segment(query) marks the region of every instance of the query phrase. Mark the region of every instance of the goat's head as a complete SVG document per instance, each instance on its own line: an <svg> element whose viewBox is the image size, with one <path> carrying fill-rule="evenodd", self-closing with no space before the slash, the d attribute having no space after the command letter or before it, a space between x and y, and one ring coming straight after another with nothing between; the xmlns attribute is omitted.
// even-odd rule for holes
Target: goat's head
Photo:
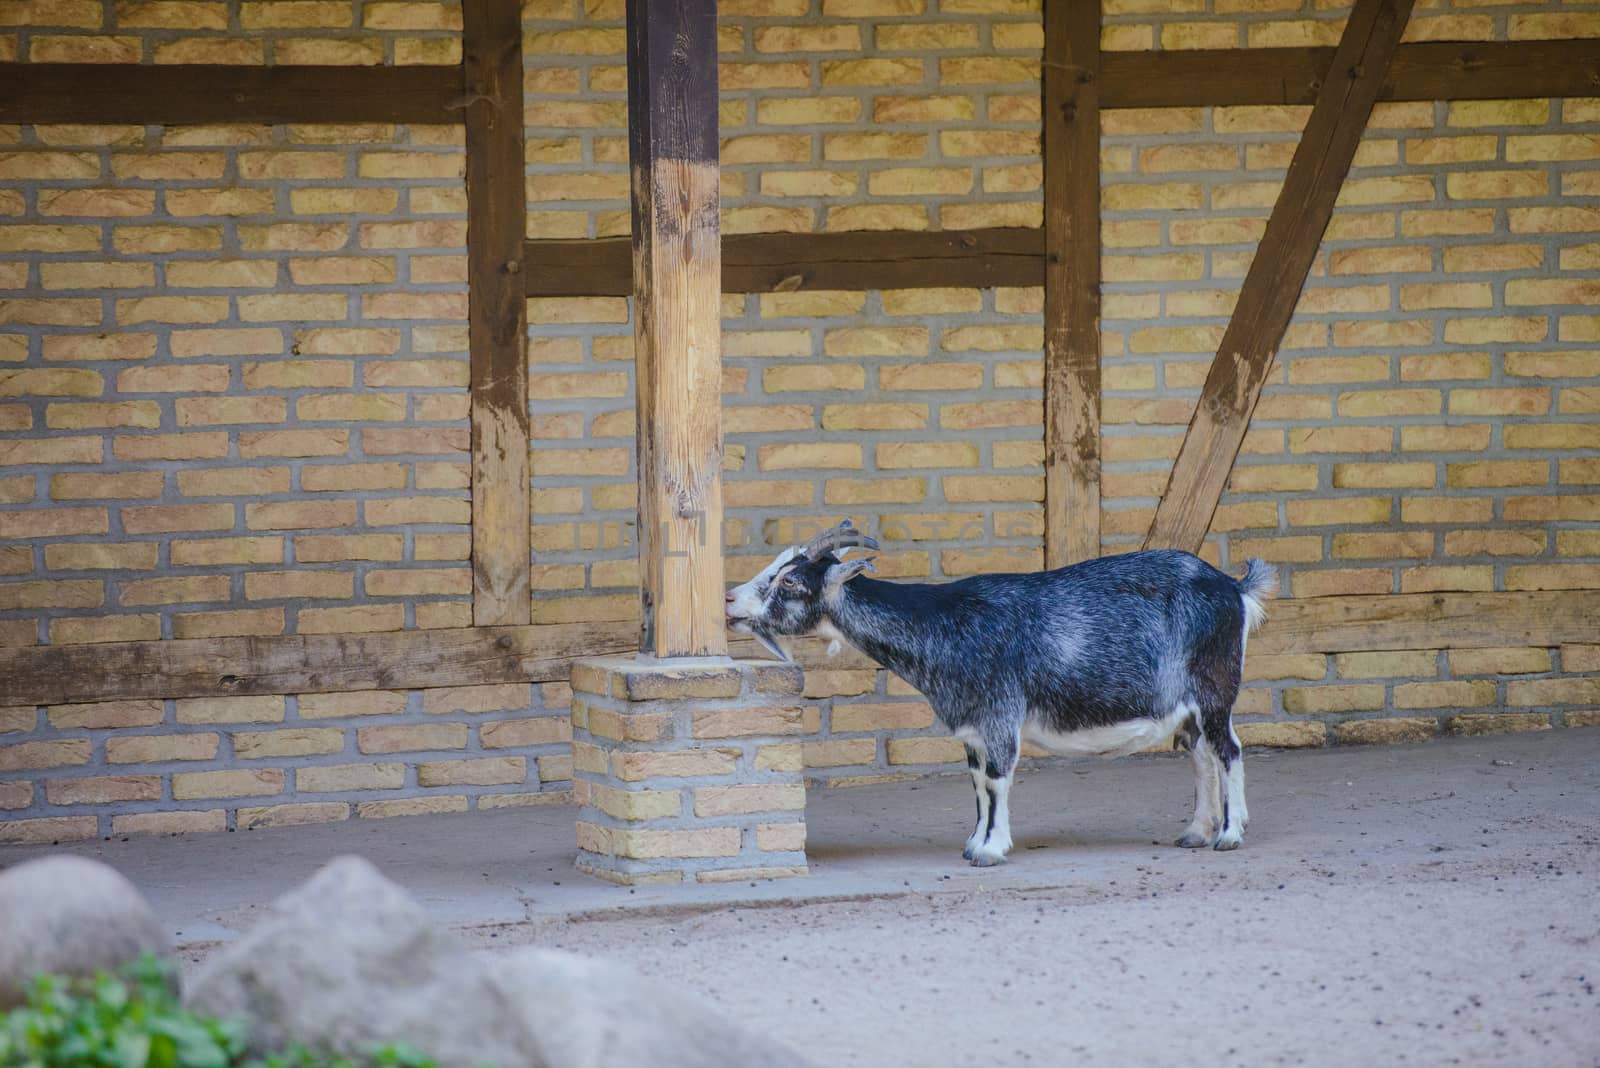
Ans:
<svg viewBox="0 0 1600 1068"><path fill-rule="evenodd" d="M872 567L866 559L842 560L851 548L877 549L877 541L858 532L847 518L837 526L823 531L803 544L785 549L756 576L726 593L725 616L730 629L752 635L774 654L790 659L786 638L815 634L824 627L826 609L846 582Z"/></svg>

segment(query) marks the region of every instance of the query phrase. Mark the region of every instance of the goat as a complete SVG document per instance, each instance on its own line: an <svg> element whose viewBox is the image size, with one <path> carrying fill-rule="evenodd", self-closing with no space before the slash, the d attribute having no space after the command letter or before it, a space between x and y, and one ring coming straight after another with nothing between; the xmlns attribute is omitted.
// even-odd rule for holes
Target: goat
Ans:
<svg viewBox="0 0 1600 1068"><path fill-rule="evenodd" d="M726 593L725 618L731 629L753 635L775 654L790 660L789 639L810 634L850 643L926 695L941 723L962 740L976 794L978 820L962 854L976 866L1000 864L1011 847L1008 796L1024 738L1059 754L1123 755L1168 742L1180 732L1191 750L1196 776L1196 801L1192 820L1176 846L1237 849L1248 821L1240 744L1231 722L1248 634L1265 618L1263 602L1276 591L1276 573L1261 560L1250 560L1243 578L1235 579L1185 551L1152 550L1105 557L1039 573L981 575L943 584L897 583L866 578L868 559L841 559L850 548L878 549L847 520L800 545L783 550L760 574Z"/></svg>

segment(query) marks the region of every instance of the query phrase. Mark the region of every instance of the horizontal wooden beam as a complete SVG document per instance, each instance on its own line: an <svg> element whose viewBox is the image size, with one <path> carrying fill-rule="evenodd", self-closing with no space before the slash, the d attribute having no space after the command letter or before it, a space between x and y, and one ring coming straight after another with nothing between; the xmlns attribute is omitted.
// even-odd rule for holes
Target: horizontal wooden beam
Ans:
<svg viewBox="0 0 1600 1068"><path fill-rule="evenodd" d="M175 65L0 63L0 123L162 124L257 123L263 124L365 122L442 124L461 122L464 97L459 66L291 66Z"/></svg>
<svg viewBox="0 0 1600 1068"><path fill-rule="evenodd" d="M1418 649L1456 649L1507 646L1554 646L1566 643L1595 641L1595 620L1600 618L1600 590L1440 593L1286 599L1267 603L1268 620L1261 633L1249 639L1249 651L1267 653L1327 653Z"/></svg>
<svg viewBox="0 0 1600 1068"><path fill-rule="evenodd" d="M0 679L4 679L3 700L9 705L82 703L95 701L416 688L566 680L574 658L637 650L639 628L637 621L404 631L348 635L297 635L0 648ZM1249 643L1251 653L1309 653L1556 645L1595 640L1594 620L1600 617L1600 589L1544 592L1441 593L1287 599L1269 602L1267 624ZM801 643L801 663L810 668L830 664L820 643ZM764 656L751 640L730 642L732 657Z"/></svg>
<svg viewBox="0 0 1600 1068"><path fill-rule="evenodd" d="M861 231L803 234L772 233L725 235L722 241L722 291L731 293L831 289L1029 286L1042 284L1044 273L1044 238L1041 230L1030 228L991 228L953 231ZM632 250L628 236L590 240L535 240L526 244L527 292L529 297L624 296L632 293Z"/></svg>
<svg viewBox="0 0 1600 1068"><path fill-rule="evenodd" d="M1172 50L1105 53L1102 63L1101 108L1222 106L1314 103L1335 53L1333 47L1208 50ZM1378 95L1380 101L1403 101L1559 97L1600 95L1600 41L1582 39L1504 42L1432 42L1399 45Z"/></svg>
<svg viewBox="0 0 1600 1068"><path fill-rule="evenodd" d="M638 627L634 622L596 623L418 630L340 635L296 635L208 638L0 649L0 670L6 704L53 704L114 700L419 688L567 679L572 658L636 650Z"/></svg>
<svg viewBox="0 0 1600 1068"><path fill-rule="evenodd" d="M439 123L460 121L460 73L454 65L408 67L175 65L0 63L0 123L42 123L389 122ZM1101 106L1107 108L1313 103L1332 58L1332 47L1107 52L1102 65ZM1380 93L1380 101L1600 96L1600 41L1581 39L1507 42L1432 42L1401 45ZM569 292L530 290L530 295L577 295Z"/></svg>

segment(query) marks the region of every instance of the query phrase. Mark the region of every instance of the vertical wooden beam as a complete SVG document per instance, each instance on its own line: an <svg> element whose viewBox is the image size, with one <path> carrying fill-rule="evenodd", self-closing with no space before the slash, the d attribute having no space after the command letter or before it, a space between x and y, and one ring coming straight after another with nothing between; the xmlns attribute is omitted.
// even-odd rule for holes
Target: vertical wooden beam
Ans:
<svg viewBox="0 0 1600 1068"><path fill-rule="evenodd" d="M1100 555L1100 168L1100 3L1096 0L1047 0L1044 6L1043 125L1043 172L1045 249L1044 331L1045 427L1045 559L1051 569Z"/></svg>
<svg viewBox="0 0 1600 1068"><path fill-rule="evenodd" d="M525 204L520 3L516 0L463 0L463 65L466 166L471 420L473 619L475 626L526 624L530 618L530 533L525 280L522 275Z"/></svg>
<svg viewBox="0 0 1600 1068"><path fill-rule="evenodd" d="M1171 547L1197 551L1206 535L1276 351L1292 315L1412 7L1412 0L1356 0L1247 276L1145 542L1145 548Z"/></svg>
<svg viewBox="0 0 1600 1068"><path fill-rule="evenodd" d="M661 657L723 655L727 649L721 550L720 283L721 279L716 0L628 0L626 13L638 428L637 444L643 624L641 651Z"/></svg>

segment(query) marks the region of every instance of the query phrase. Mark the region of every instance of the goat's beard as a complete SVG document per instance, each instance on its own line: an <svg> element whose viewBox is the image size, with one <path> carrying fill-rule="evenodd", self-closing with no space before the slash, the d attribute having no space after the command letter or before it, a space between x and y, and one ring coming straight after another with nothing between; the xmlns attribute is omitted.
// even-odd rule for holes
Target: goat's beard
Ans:
<svg viewBox="0 0 1600 1068"><path fill-rule="evenodd" d="M780 635L768 629L756 620L750 619L735 619L730 622L730 628L737 632L752 635L765 649L784 662L793 662L793 656Z"/></svg>

